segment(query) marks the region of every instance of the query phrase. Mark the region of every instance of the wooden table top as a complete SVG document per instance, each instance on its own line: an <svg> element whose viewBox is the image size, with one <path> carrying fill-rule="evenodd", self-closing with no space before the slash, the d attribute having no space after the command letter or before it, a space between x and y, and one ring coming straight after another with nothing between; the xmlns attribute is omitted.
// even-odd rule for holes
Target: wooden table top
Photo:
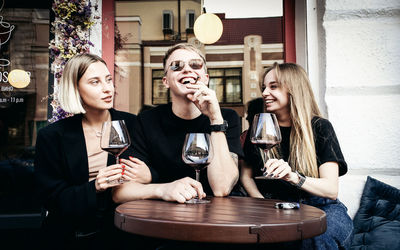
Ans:
<svg viewBox="0 0 400 250"><path fill-rule="evenodd" d="M116 226L126 232L147 236L173 240L201 242L228 243L267 243L291 241L314 237L326 232L326 215L322 210L308 205L301 204L300 209L275 209L274 204L280 200L259 199L247 197L226 197L222 198L210 197L211 202L207 204L181 204L159 200L141 200L128 202L120 205L116 208L114 221Z"/></svg>

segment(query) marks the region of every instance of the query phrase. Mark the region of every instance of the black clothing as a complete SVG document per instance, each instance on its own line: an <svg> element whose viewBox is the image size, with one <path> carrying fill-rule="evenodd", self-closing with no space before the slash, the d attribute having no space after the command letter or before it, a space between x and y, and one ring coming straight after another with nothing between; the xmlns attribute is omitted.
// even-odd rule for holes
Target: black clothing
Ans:
<svg viewBox="0 0 400 250"><path fill-rule="evenodd" d="M332 126L328 120L317 117L312 118L312 128L314 136L318 167L324 163L332 161L338 163L339 167L339 176L344 175L347 171L347 166L340 148L336 135ZM256 184L260 192L267 198L271 198L287 200L297 200L301 198L309 197L309 193L298 189L289 183L283 180L263 180L255 179ZM250 142L250 133L248 133L244 145L245 161L253 167L253 173L255 177L263 174L261 170L263 164L260 152L258 148ZM287 161L289 157L290 147L290 137L291 127L280 127L282 139L278 149L282 159Z"/></svg>
<svg viewBox="0 0 400 250"><path fill-rule="evenodd" d="M96 193L95 180L89 181L89 174L88 159L84 134L82 126L82 115L73 115L75 116L61 120L49 125L38 132L36 144L35 171L35 176L38 195L44 206L48 211L48 215L44 223L45 229L49 233L53 233L52 237L60 237L59 241L72 242L81 235L87 235L87 237L94 237L91 233L104 230L113 230L113 217L115 205L112 201L111 193L111 189L101 192ZM124 120L132 138L137 116L131 114L110 109L111 120ZM126 159L128 155L133 155L130 147L120 156ZM107 165L115 164L115 157L109 154Z"/></svg>
<svg viewBox="0 0 400 250"><path fill-rule="evenodd" d="M178 117L172 112L172 104L165 104L139 114L137 126L132 143L135 157L139 158L152 168L152 182L157 183L168 183L188 176L195 179L195 173L194 169L185 164L182 159L182 149L186 133L192 132L205 133L210 133L210 122L208 117L203 115L191 120L185 120ZM228 128L226 132L226 136L230 152L236 153L239 157L243 156L239 138L240 137L241 127L239 118L235 111L228 109L221 109L223 118L228 122ZM213 194L207 179L207 168L202 170L200 180L203 186L204 191L208 194Z"/></svg>

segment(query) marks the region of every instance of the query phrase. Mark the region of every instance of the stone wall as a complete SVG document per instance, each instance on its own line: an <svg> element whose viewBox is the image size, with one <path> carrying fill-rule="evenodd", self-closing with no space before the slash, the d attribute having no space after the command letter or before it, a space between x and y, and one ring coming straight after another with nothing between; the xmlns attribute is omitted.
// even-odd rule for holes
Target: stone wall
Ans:
<svg viewBox="0 0 400 250"><path fill-rule="evenodd" d="M349 167L349 174L341 178L339 196L350 209L350 214L354 216L367 174L386 183L400 188L400 131L399 127L400 115L400 0L362 0L358 1L344 0L325 0L318 2L318 13L321 17L320 21L324 30L320 34L319 41L324 41L319 46L319 53L325 65L320 65L321 74L325 74L325 82L319 82L325 89L325 100L327 107L327 114L335 129Z"/></svg>

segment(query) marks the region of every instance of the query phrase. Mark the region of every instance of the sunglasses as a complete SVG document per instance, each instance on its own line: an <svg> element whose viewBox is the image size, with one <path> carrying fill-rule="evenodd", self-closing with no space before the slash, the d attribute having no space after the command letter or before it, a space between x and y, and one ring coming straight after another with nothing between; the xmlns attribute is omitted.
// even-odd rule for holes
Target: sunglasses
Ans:
<svg viewBox="0 0 400 250"><path fill-rule="evenodd" d="M171 62L171 63L169 67L172 71L180 71L184 68L186 63L185 61L184 61L179 60ZM203 61L200 59L192 59L188 61L188 65L194 70L198 70L202 68L203 66Z"/></svg>

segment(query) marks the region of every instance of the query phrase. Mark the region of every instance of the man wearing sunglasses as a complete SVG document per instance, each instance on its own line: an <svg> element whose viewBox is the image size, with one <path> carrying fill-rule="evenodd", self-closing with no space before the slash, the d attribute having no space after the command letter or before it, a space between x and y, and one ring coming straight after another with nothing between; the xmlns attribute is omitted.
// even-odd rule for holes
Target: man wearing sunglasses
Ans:
<svg viewBox="0 0 400 250"><path fill-rule="evenodd" d="M159 106L143 113L138 115L138 123L132 141L134 149L134 156L146 163L151 168L152 184L140 184L132 181L121 186L114 191L114 199L117 203L137 199L153 198L182 203L197 196L203 198L207 195L222 196L228 196L238 179L238 160L243 154L240 144L241 127L239 118L235 111L227 109L221 109L214 91L208 88L209 77L207 73L205 58L199 50L190 44L177 44L168 50L163 60L164 70L163 84L170 92L172 103ZM201 173L200 182L195 181L193 168L184 163L181 156L185 135L190 132L199 133L210 133L214 151L212 162Z"/></svg>

